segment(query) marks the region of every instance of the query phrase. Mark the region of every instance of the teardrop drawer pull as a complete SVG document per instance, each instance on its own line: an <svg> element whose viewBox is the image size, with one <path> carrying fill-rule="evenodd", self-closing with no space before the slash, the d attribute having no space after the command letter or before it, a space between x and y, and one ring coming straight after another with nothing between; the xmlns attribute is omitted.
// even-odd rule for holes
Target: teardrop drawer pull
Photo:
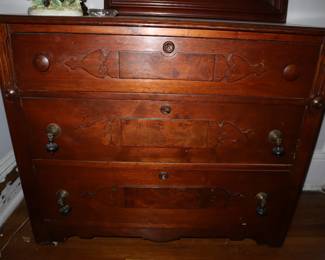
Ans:
<svg viewBox="0 0 325 260"><path fill-rule="evenodd" d="M60 126L54 123L52 123L47 126L47 134L48 142L46 145L46 149L48 152L53 154L59 150L59 146L58 144L54 142L57 137L61 134L61 130Z"/></svg>
<svg viewBox="0 0 325 260"><path fill-rule="evenodd" d="M256 211L257 215L261 216L265 216L267 212L267 204L268 194L264 192L261 192L256 195L257 202L257 206Z"/></svg>
<svg viewBox="0 0 325 260"><path fill-rule="evenodd" d="M57 195L57 204L59 213L64 216L68 216L70 213L72 209L70 205L67 202L67 198L69 197L69 193L65 190L59 190L56 195Z"/></svg>
<svg viewBox="0 0 325 260"><path fill-rule="evenodd" d="M269 141L273 144L275 145L272 150L273 155L274 155L278 158L282 157L284 155L285 151L285 150L283 146L283 134L280 130L276 129L270 131L268 137Z"/></svg>

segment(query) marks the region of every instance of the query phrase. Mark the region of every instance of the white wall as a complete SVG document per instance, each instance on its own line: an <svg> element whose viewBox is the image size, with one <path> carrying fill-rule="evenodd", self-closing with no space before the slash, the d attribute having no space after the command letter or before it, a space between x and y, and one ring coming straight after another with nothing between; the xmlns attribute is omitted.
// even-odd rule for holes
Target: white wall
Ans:
<svg viewBox="0 0 325 260"><path fill-rule="evenodd" d="M325 0L289 0L288 14L287 18L287 22L293 24L309 25L312 26L325 27Z"/></svg>
<svg viewBox="0 0 325 260"><path fill-rule="evenodd" d="M1 94L0 95L0 183L3 182L6 176L12 169L15 165L15 160L14 155L12 149L11 141L7 124L7 122L4 109L3 102Z"/></svg>
<svg viewBox="0 0 325 260"><path fill-rule="evenodd" d="M294 24L312 26L325 27L325 0L289 0L287 23ZM306 180L304 190L320 190L325 184L325 119L319 136L318 141L311 165L310 166L308 175Z"/></svg>
<svg viewBox="0 0 325 260"><path fill-rule="evenodd" d="M4 182L8 173L10 173L16 164L14 154L12 150L12 146L7 124L3 103L2 97L0 91L0 183ZM20 185L20 178L12 184L8 184L4 190L0 191L0 228L2 225L11 214L18 205L23 198L23 196Z"/></svg>
<svg viewBox="0 0 325 260"><path fill-rule="evenodd" d="M0 116L1 120L0 127L0 158L4 158L12 148L11 147L10 135L9 134L7 123L4 109L3 102L1 95L0 96Z"/></svg>

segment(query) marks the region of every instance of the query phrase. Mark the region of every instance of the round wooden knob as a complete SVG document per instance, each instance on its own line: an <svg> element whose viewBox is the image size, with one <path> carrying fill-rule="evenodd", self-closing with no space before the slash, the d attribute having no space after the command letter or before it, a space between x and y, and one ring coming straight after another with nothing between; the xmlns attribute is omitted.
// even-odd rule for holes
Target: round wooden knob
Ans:
<svg viewBox="0 0 325 260"><path fill-rule="evenodd" d="M46 55L42 54L39 54L35 56L34 61L34 66L37 70L41 72L45 72L49 70L50 66L50 61L48 57Z"/></svg>
<svg viewBox="0 0 325 260"><path fill-rule="evenodd" d="M168 41L164 43L163 46L163 51L168 54L172 53L173 51L174 53L175 47L175 46L173 42L169 41Z"/></svg>
<svg viewBox="0 0 325 260"><path fill-rule="evenodd" d="M292 64L288 65L284 68L283 74L283 77L288 81L293 81L297 79L300 75L299 70L297 66L298 65Z"/></svg>

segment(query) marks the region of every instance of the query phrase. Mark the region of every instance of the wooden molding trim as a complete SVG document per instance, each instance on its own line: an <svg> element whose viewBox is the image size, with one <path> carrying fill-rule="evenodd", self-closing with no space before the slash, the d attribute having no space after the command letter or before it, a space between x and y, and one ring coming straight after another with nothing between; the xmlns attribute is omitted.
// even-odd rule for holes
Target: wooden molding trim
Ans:
<svg viewBox="0 0 325 260"><path fill-rule="evenodd" d="M144 15L151 16L174 17L199 18L225 19L234 20L238 20L272 22L286 22L288 0L260 0L250 1L244 4L240 1L205 1L189 0L185 1L177 0L169 0L165 1L159 0L154 1L146 0L137 1L129 0L104 0L105 8L113 8L118 10L120 15Z"/></svg>
<svg viewBox="0 0 325 260"><path fill-rule="evenodd" d="M0 86L2 90L8 89L13 83L10 60L9 56L8 43L9 38L8 37L8 33L7 26L3 24L0 24Z"/></svg>

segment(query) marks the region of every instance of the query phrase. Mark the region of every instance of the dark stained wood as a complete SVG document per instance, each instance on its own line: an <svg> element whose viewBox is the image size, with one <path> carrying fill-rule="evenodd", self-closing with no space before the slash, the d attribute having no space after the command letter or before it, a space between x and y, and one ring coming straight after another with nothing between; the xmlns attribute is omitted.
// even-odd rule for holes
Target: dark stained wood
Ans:
<svg viewBox="0 0 325 260"><path fill-rule="evenodd" d="M213 34L213 30L228 32L234 32L233 37L240 32L244 32L249 35L249 32L264 33L259 37L267 37L274 33L277 39L281 40L282 36L288 34L304 36L310 36L321 37L324 33L324 29L320 28L307 27L284 25L257 23L229 22L214 20L186 19L164 18L163 19L152 17L117 17L113 18L103 17L98 18L94 17L60 17L60 18L48 16L26 16L0 15L0 22L9 24L17 30L24 28L24 31L37 30L35 31L52 32L62 30L69 33L70 29L81 32L87 29L91 33L109 31L116 29L122 34L126 31L131 34L137 33L145 31L149 35L151 30L155 32L162 28L166 33L171 29L177 29L176 31L181 33L186 29L190 29L195 33L201 32L201 35L205 34L209 35L209 32ZM51 28L45 25L58 25Z"/></svg>
<svg viewBox="0 0 325 260"><path fill-rule="evenodd" d="M225 239L183 239L165 243L157 243L135 238L96 238L89 240L82 239L74 237L56 246L46 246L37 244L33 241L31 228L28 223L15 235L7 247L3 250L3 259L12 259L41 260L48 259L55 260L64 258L75 259L84 259L85 257L92 260L105 259L123 260L130 259L142 259L147 260L157 259L162 260L167 259L190 260L205 259L209 260L216 259L242 259L246 260L257 259L274 259L289 260L293 259L302 260L308 259L323 260L325 255L324 247L325 239L325 223L324 219L325 209L325 198L324 194L318 193L303 193L285 244L281 249L262 246L258 246L254 241L246 240L238 242ZM4 231L9 233L11 229L15 230L24 220L27 216L26 208L22 205L11 218L4 227Z"/></svg>
<svg viewBox="0 0 325 260"><path fill-rule="evenodd" d="M41 239L45 239L42 228L39 221L40 219L38 197L33 186L34 181L32 161L30 155L30 148L28 144L26 134L25 128L26 122L23 116L22 108L20 105L19 95L14 82L14 75L11 56L10 39L7 26L1 23L0 28L0 80L2 93L5 98L4 103L10 131L12 137L12 142L18 167L22 185L24 189L24 194L25 198L31 218L31 223L35 235ZM5 95L10 92L12 90L14 94L10 95Z"/></svg>
<svg viewBox="0 0 325 260"><path fill-rule="evenodd" d="M322 104L325 94L324 30L278 26L145 18L94 19L90 18L37 18L2 16L0 55L1 89L3 93L16 155L36 241L42 243L77 235L83 237L106 236L131 236L163 241L185 237L225 237L236 239L252 238L259 242L279 246L283 244L303 184L325 108L314 104ZM275 128L283 132L283 138L277 142L286 149L283 157L277 158L271 153L274 146L268 139L269 132ZM47 125L56 122L61 128L61 134L53 139L47 132ZM260 216L262 202L255 195L267 193L265 216ZM59 144L59 150L52 155L45 150L47 142Z"/></svg>
<svg viewBox="0 0 325 260"><path fill-rule="evenodd" d="M182 100L172 101L165 99L160 101L144 100L66 99L33 99L27 98L22 100L25 115L28 120L29 138L33 158L41 158L108 161L196 163L238 163L291 164L295 155L296 140L301 121L304 106L269 105L235 104L198 101L188 102ZM49 123L57 123L61 128L63 133L54 141L61 147L56 154L49 154L45 148L47 142L46 129ZM284 138L285 155L277 159L272 153L273 144L268 139L269 132L274 129L278 129L283 132ZM167 115L161 114L161 107L167 104L171 107L171 113Z"/></svg>
<svg viewBox="0 0 325 260"><path fill-rule="evenodd" d="M17 74L17 84L22 91L100 91L123 92L153 92L176 93L201 93L231 95L304 98L308 96L310 86L313 80L320 48L319 44L301 43L293 44L265 41L243 41L202 39L194 38L128 36L107 36L56 34L13 34L14 61ZM169 54L163 53L163 44L169 41L175 43L175 51ZM41 57L49 63L45 68L35 67L35 57ZM65 48L58 48L58 42ZM296 71L287 71L294 67ZM288 77L288 72L295 75Z"/></svg>
<svg viewBox="0 0 325 260"><path fill-rule="evenodd" d="M317 108L310 105L306 108L304 116L304 121L300 130L300 135L301 141L297 148L297 152L296 157L297 161L294 166L295 175L292 176L292 183L296 188L296 193L299 195L303 187L304 181L311 161L314 148L316 144L317 140L312 140L312 136L317 136L320 130L321 125L323 118L323 114L319 112L324 112L325 107ZM325 87L325 42L325 38L324 40L321 49L319 61L314 83L313 87L310 94L310 98L320 97L324 101ZM292 201L292 207L287 209L287 218L283 219L282 226L278 229L282 228L284 234L286 234L288 230L286 227L290 222L296 208L298 201L299 196L295 196L295 200Z"/></svg>
<svg viewBox="0 0 325 260"><path fill-rule="evenodd" d="M53 161L35 161L38 189L38 193L42 194L41 203L43 209L41 213L43 219L48 225L48 234L56 234L56 238L62 240L62 234L66 236L83 234L83 228L94 231L96 226L102 226L101 231L97 230L89 235L96 236L98 231L102 235L116 234L124 228L123 234L131 236L141 236L145 238L157 240L169 240L185 236L200 236L204 234L211 236L220 237L227 233L232 237L240 236L257 237L260 232L268 233L281 222L281 213L287 206L289 197L285 196L289 190L288 182L289 178L288 174L265 174L250 172L248 168L245 172L219 171L186 170L182 169L169 171L169 178L163 181L159 176L161 170L155 170L147 166L139 167L131 167L122 165L115 167L99 164L88 163L73 166L69 163ZM59 190L65 190L69 192L67 203L73 208L68 216L60 216L57 206L56 195ZM268 193L269 197L267 204L267 216L257 216L256 211L257 203L256 194L262 191ZM60 235L55 231L69 226L73 227L73 231L68 228ZM163 227L173 232L164 234ZM48 181L51 185L40 185ZM160 165L163 170L168 165ZM219 220L227 218L227 223ZM254 230L249 227L254 225ZM272 185L277 182L277 186Z"/></svg>
<svg viewBox="0 0 325 260"><path fill-rule="evenodd" d="M139 1L131 0L105 0L105 7L118 9L120 15L143 15L175 17L206 18L240 20L272 22L285 22L288 2L287 0L248 0L244 1L236 0L220 0L216 1L212 0L203 1L191 0L169 0L159 1L143 0Z"/></svg>

